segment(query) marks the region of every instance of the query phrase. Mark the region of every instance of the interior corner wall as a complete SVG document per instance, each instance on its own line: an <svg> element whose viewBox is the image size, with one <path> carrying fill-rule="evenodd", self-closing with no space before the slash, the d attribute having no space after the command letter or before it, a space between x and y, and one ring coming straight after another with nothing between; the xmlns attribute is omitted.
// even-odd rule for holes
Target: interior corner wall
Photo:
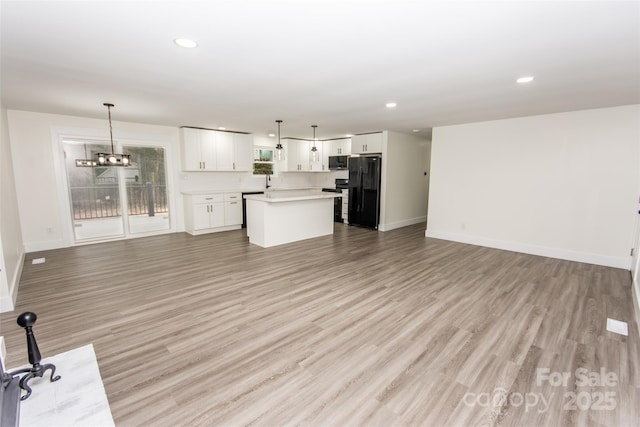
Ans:
<svg viewBox="0 0 640 427"><path fill-rule="evenodd" d="M428 193L428 174L429 165L430 143L427 139L415 136L389 131L383 139L381 209L379 231L386 231L426 221Z"/></svg>
<svg viewBox="0 0 640 427"><path fill-rule="evenodd" d="M19 216L17 196L15 188L14 171L12 163L12 156L9 136L7 112L4 107L0 107L0 233L0 312L14 311L15 303L25 254Z"/></svg>
<svg viewBox="0 0 640 427"><path fill-rule="evenodd" d="M640 140L640 105L587 110L433 128L430 191L426 236L576 261L629 269L636 207L639 191L638 184Z"/></svg>

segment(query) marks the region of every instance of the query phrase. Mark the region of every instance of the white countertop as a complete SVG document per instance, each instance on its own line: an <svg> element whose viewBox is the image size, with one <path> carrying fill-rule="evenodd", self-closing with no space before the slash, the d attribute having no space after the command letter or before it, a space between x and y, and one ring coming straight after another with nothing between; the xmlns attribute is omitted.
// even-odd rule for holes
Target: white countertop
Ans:
<svg viewBox="0 0 640 427"><path fill-rule="evenodd" d="M342 193L324 192L317 190L281 190L279 191L269 191L264 194L246 195L243 197L246 199L271 203L296 201L320 199L332 199L338 197L342 197Z"/></svg>
<svg viewBox="0 0 640 427"><path fill-rule="evenodd" d="M225 193L232 193L255 192L259 192L261 191L270 193L277 192L305 191L319 191L322 189L320 187L290 188L272 188L266 189L264 187L260 188L226 189L202 190L185 190L181 191L181 194L186 195L203 195Z"/></svg>

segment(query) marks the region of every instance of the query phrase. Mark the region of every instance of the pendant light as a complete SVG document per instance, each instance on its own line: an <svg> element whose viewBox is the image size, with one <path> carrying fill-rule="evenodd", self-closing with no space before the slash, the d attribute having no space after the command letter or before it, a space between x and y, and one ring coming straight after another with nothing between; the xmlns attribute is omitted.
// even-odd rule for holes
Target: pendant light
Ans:
<svg viewBox="0 0 640 427"><path fill-rule="evenodd" d="M280 129L281 123L284 121L280 120L276 120L276 121L278 128L278 134L277 132L278 141L276 147L276 160L279 161L285 160L285 152L284 148L281 143L280 139L281 137Z"/></svg>
<svg viewBox="0 0 640 427"><path fill-rule="evenodd" d="M85 158L83 159L75 159L76 167L96 167L98 163L94 160L88 158L87 153L87 145L85 142L84 146Z"/></svg>
<svg viewBox="0 0 640 427"><path fill-rule="evenodd" d="M97 160L98 166L120 166L125 167L130 166L130 156L125 154L116 154L114 149L113 136L110 108L115 106L109 103L102 104L108 108L108 112L110 132L111 153L97 153Z"/></svg>
<svg viewBox="0 0 640 427"><path fill-rule="evenodd" d="M313 143L310 154L310 158L311 162L318 162L319 160L319 152L316 146L316 140L317 142L316 135L316 131L317 125L312 125L313 131Z"/></svg>

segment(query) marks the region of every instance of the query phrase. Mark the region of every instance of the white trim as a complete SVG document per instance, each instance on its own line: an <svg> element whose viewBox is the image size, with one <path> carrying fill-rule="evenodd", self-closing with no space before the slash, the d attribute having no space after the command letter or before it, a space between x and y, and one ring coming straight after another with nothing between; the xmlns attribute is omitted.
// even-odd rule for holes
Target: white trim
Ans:
<svg viewBox="0 0 640 427"><path fill-rule="evenodd" d="M109 134L106 129L86 128L59 126L51 126L51 134L53 149L53 156L56 185L60 194L58 208L62 226L62 239L54 241L48 241L25 244L26 252L32 252L69 247L98 242L76 242L74 238L73 223L70 206L70 195L64 159L64 151L63 140L67 139L78 140L94 139L109 143ZM125 146L159 147L165 149L165 163L170 221L169 229L158 232L143 233L119 237L113 240L121 240L177 232L178 219L180 215L177 196L173 190L176 186L175 172L175 147L172 139L165 136L139 133L124 132L121 137L114 139L114 145ZM127 228L129 224L124 224ZM104 239L108 241L112 239Z"/></svg>
<svg viewBox="0 0 640 427"><path fill-rule="evenodd" d="M25 251L23 250L19 258L18 264L16 267L14 276L8 284L9 290L9 294L0 298L0 313L13 311L15 308L15 303L17 298L19 283L23 268L25 256Z"/></svg>
<svg viewBox="0 0 640 427"><path fill-rule="evenodd" d="M453 241L511 251L572 261L624 269L629 270L630 266L630 257L614 257L574 251L558 248L553 248L507 241L498 240L476 236L472 236L442 231L435 231L427 229L424 236L428 237Z"/></svg>
<svg viewBox="0 0 640 427"><path fill-rule="evenodd" d="M637 279L632 279L632 289L633 303L635 315L636 326L640 336L640 281L636 280Z"/></svg>
<svg viewBox="0 0 640 427"><path fill-rule="evenodd" d="M389 231L400 228L412 225L421 223L426 221L426 215L422 216L405 220L400 221L388 224L380 224L378 230L381 231Z"/></svg>

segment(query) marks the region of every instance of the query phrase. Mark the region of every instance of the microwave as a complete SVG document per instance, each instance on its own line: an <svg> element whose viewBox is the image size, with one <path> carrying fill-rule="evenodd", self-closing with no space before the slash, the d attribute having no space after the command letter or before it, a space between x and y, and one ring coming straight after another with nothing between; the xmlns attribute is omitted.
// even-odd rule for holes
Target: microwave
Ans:
<svg viewBox="0 0 640 427"><path fill-rule="evenodd" d="M331 170L344 170L348 169L348 156L344 155L346 156L329 156L328 165L328 169Z"/></svg>

